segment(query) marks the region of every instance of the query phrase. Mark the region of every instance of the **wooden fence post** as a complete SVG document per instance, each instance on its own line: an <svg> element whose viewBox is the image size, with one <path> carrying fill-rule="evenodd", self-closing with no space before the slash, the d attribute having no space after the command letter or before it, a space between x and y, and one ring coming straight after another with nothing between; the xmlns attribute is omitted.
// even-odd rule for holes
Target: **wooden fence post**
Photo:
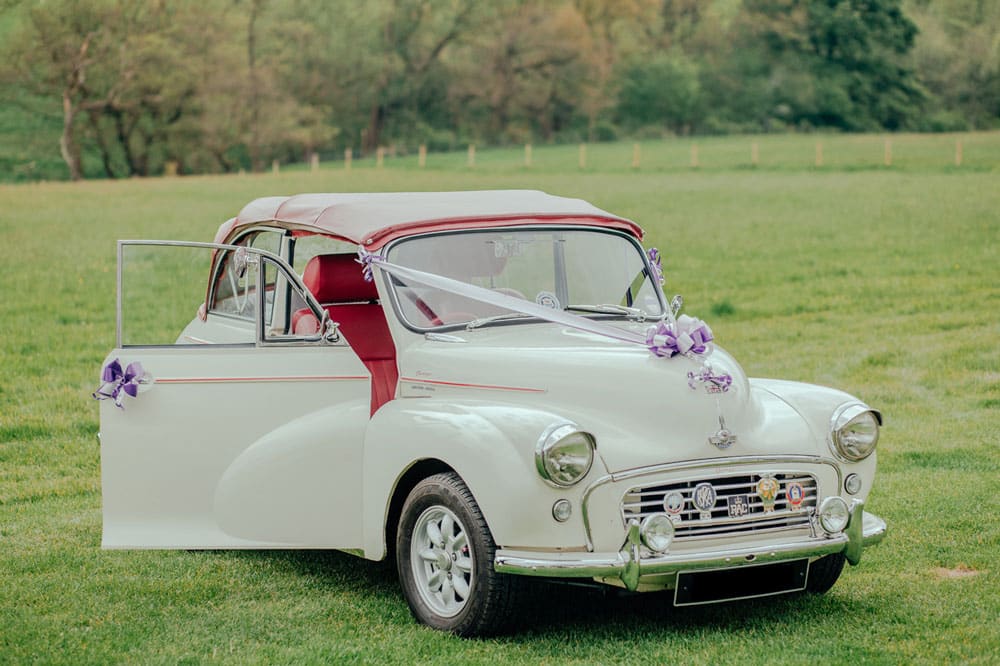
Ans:
<svg viewBox="0 0 1000 666"><path fill-rule="evenodd" d="M384 165L385 147L379 146L376 150L376 168L382 169Z"/></svg>
<svg viewBox="0 0 1000 666"><path fill-rule="evenodd" d="M532 154L533 148L531 143L525 143L524 162L525 167L532 167Z"/></svg>
<svg viewBox="0 0 1000 666"><path fill-rule="evenodd" d="M815 167L822 167L824 162L823 151L823 145L821 141L817 141L815 147Z"/></svg>
<svg viewBox="0 0 1000 666"><path fill-rule="evenodd" d="M884 142L884 164L887 168L892 165L892 146L891 139L886 138Z"/></svg>
<svg viewBox="0 0 1000 666"><path fill-rule="evenodd" d="M276 159L272 161L272 171L273 175L279 175L280 169L279 160Z"/></svg>
<svg viewBox="0 0 1000 666"><path fill-rule="evenodd" d="M352 164L353 152L352 148L349 147L344 150L344 158L345 170L351 170Z"/></svg>
<svg viewBox="0 0 1000 666"><path fill-rule="evenodd" d="M962 163L963 157L963 146L960 138L956 139L955 150L955 166L960 167Z"/></svg>
<svg viewBox="0 0 1000 666"><path fill-rule="evenodd" d="M690 164L692 168L699 168L700 165L699 160L698 146L697 143L693 143L691 147L690 160Z"/></svg>
<svg viewBox="0 0 1000 666"><path fill-rule="evenodd" d="M312 172L315 173L319 171L319 156L317 152L312 152L310 157L311 169Z"/></svg>
<svg viewBox="0 0 1000 666"><path fill-rule="evenodd" d="M754 141L751 146L751 163L754 167L758 166L759 162L759 149L758 142Z"/></svg>
<svg viewBox="0 0 1000 666"><path fill-rule="evenodd" d="M587 146L584 142L579 145L578 158L578 165L580 169L585 169L587 164Z"/></svg>
<svg viewBox="0 0 1000 666"><path fill-rule="evenodd" d="M425 144L421 144L418 149L418 164L419 168L423 168L426 166L427 148Z"/></svg>
<svg viewBox="0 0 1000 666"><path fill-rule="evenodd" d="M633 146L631 167L634 169L638 169L641 164L641 147L639 143L634 143Z"/></svg>
<svg viewBox="0 0 1000 666"><path fill-rule="evenodd" d="M475 166L475 158L476 148L474 143L470 143L468 147L467 166L471 168Z"/></svg>

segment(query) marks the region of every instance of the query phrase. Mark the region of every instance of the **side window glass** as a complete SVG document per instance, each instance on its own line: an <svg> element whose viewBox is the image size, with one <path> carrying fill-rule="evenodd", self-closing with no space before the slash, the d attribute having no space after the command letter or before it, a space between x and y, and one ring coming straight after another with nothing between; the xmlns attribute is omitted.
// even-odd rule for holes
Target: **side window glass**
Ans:
<svg viewBox="0 0 1000 666"><path fill-rule="evenodd" d="M238 325L220 326L199 317L198 309L205 297L206 277L212 266L213 252L211 248L171 244L125 243L120 246L120 281L119 342L121 346L156 346L253 343L255 338L255 324L228 319ZM251 313L256 307L256 266L248 265L244 275L238 278L234 271L231 277L235 288L230 290L226 306L234 312ZM228 284L231 278L228 274L225 279Z"/></svg>
<svg viewBox="0 0 1000 666"><path fill-rule="evenodd" d="M357 252L357 245L321 235L310 235L300 237L295 240L293 267L298 274L302 275L309 260L318 255L325 254L352 254Z"/></svg>

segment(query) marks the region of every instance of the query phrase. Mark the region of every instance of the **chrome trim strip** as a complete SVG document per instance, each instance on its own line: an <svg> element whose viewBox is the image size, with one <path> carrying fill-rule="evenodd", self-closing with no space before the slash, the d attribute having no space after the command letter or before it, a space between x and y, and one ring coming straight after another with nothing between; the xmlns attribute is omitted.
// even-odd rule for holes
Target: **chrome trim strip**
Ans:
<svg viewBox="0 0 1000 666"><path fill-rule="evenodd" d="M609 483L658 474L679 471L718 467L784 463L793 464L824 464L833 468L837 475L837 493L843 485L843 475L841 469L834 460L810 455L783 455L779 456L744 456L707 459L674 463L667 463L641 468L636 468L608 474L597 479L584 490L581 499L581 516L584 524L586 545L589 552L594 550L588 507L590 495L598 488Z"/></svg>

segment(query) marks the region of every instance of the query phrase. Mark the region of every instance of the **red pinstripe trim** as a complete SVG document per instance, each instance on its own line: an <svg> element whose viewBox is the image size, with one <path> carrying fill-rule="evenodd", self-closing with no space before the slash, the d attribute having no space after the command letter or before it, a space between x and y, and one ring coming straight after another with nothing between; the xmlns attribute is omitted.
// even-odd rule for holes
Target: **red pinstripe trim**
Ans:
<svg viewBox="0 0 1000 666"><path fill-rule="evenodd" d="M284 377L217 377L161 378L155 379L156 383L173 384L229 383L241 383L290 382L357 380L368 380L369 376L288 376Z"/></svg>
<svg viewBox="0 0 1000 666"><path fill-rule="evenodd" d="M545 393L546 389L489 385L465 383L421 379L404 377L399 380L402 381L455 387L497 390L537 393Z"/></svg>

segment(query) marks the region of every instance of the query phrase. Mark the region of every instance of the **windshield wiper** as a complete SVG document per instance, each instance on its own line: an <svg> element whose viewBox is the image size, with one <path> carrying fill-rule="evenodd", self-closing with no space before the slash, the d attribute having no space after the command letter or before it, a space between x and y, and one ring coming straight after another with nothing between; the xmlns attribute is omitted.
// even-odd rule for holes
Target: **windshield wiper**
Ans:
<svg viewBox="0 0 1000 666"><path fill-rule="evenodd" d="M647 315L642 309L623 306L616 304L575 304L566 306L564 310L573 311L578 311L605 314L617 314L625 316L636 321L641 322L646 320Z"/></svg>
<svg viewBox="0 0 1000 666"><path fill-rule="evenodd" d="M470 321L466 326L466 330L472 330L491 323L508 320L523 318L533 318L533 315L522 313L511 312L477 319Z"/></svg>

